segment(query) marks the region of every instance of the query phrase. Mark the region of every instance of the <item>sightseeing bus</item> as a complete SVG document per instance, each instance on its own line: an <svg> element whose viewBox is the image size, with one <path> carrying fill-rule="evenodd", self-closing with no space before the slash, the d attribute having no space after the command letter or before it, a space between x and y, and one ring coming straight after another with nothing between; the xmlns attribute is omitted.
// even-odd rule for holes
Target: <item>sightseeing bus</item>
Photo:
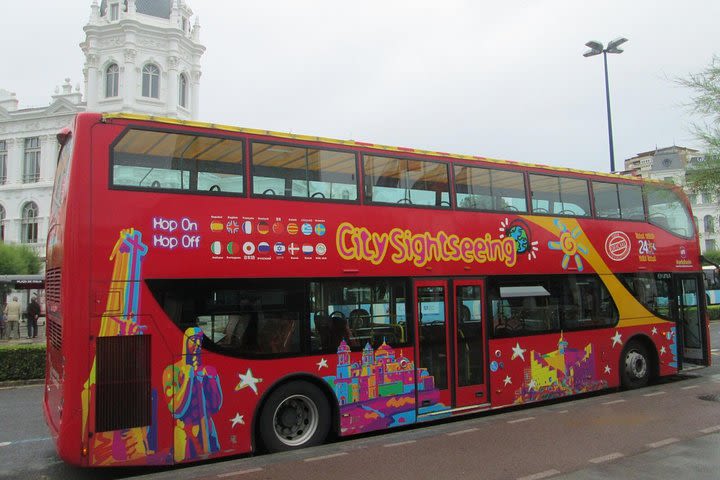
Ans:
<svg viewBox="0 0 720 480"><path fill-rule="evenodd" d="M707 316L697 233L686 197L676 186L636 178L372 144L133 115L81 113L62 133L48 232L46 281L48 349L44 413L61 459L82 466L173 464L260 451L281 451L319 444L331 439L617 387L637 388L656 378L710 363Z"/></svg>

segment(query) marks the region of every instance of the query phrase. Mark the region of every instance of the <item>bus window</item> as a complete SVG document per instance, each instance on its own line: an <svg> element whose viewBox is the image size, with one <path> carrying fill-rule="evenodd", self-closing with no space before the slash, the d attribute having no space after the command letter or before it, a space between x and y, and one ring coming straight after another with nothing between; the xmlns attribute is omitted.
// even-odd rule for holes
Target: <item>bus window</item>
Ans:
<svg viewBox="0 0 720 480"><path fill-rule="evenodd" d="M532 200L532 213L577 216L590 216L590 204L587 180L534 174L529 175Z"/></svg>
<svg viewBox="0 0 720 480"><path fill-rule="evenodd" d="M671 287L672 275L669 273L635 273L633 274L620 274L619 276L625 285L635 298L652 313L661 317L669 319L672 317L671 308Z"/></svg>
<svg viewBox="0 0 720 480"><path fill-rule="evenodd" d="M454 166L456 193L456 203L459 208L477 210L527 212L524 177L523 173L508 171L466 166Z"/></svg>
<svg viewBox="0 0 720 480"><path fill-rule="evenodd" d="M627 220L637 220L641 221L645 220L645 215L644 204L642 196L642 187L638 185L618 184L618 194L621 207L621 218Z"/></svg>
<svg viewBox="0 0 720 480"><path fill-rule="evenodd" d="M243 193L243 145L241 141L224 138L142 130L128 130L112 149L112 185L118 187L129 187L159 190L173 190L208 191L236 193Z"/></svg>
<svg viewBox="0 0 720 480"><path fill-rule="evenodd" d="M618 184L614 183L593 181L592 184L596 216L600 218L612 218L617 219L621 218L621 206L618 194Z"/></svg>
<svg viewBox="0 0 720 480"><path fill-rule="evenodd" d="M343 340L353 349L362 349L369 343L374 349L385 343L394 347L409 345L409 336L405 311L405 284L397 280L377 279L373 280L334 281L332 280L311 282L309 286L311 309L314 316L311 328L311 346L314 351L335 351Z"/></svg>
<svg viewBox="0 0 720 480"><path fill-rule="evenodd" d="M647 201L648 213L648 218L649 222L665 230L685 238L691 238L694 234L694 230L692 218L685 205L674 190L654 185L646 185L644 189Z"/></svg>
<svg viewBox="0 0 720 480"><path fill-rule="evenodd" d="M566 275L562 276L549 276L527 277L520 279L516 277L497 277L488 281L488 293L489 311L491 318L491 332L495 338L587 329L605 327L615 325L618 320L618 314L610 294L598 276L592 275Z"/></svg>
<svg viewBox="0 0 720 480"><path fill-rule="evenodd" d="M645 216L644 212L641 186L637 185L621 184L606 182L593 181L592 183L596 214L597 218L606 218L632 220L644 220Z"/></svg>
<svg viewBox="0 0 720 480"><path fill-rule="evenodd" d="M275 197L309 198L344 201L357 201L357 191L356 159L354 153L253 142L252 150L253 194Z"/></svg>
<svg viewBox="0 0 720 480"><path fill-rule="evenodd" d="M366 198L370 203L385 204L434 206L444 208L450 208L448 165L444 163L375 156L364 156L363 160L366 190Z"/></svg>

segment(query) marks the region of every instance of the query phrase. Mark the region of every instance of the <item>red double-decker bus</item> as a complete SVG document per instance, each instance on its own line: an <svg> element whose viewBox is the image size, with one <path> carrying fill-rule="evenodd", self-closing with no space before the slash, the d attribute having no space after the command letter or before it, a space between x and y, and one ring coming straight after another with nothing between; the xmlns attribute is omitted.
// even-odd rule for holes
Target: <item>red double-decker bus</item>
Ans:
<svg viewBox="0 0 720 480"><path fill-rule="evenodd" d="M48 352L44 413L62 459L83 466L170 464L263 450L278 451L318 444L328 439L621 386L634 388L694 365L709 365L708 327L697 234L685 195L674 186L627 177L361 143L130 115L80 113L71 129L63 131L48 236L46 277Z"/></svg>

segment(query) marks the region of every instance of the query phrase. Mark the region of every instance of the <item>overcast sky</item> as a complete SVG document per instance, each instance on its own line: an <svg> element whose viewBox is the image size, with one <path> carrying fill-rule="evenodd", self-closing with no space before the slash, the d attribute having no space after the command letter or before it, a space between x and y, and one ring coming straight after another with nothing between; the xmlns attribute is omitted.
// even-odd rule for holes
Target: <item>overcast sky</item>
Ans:
<svg viewBox="0 0 720 480"><path fill-rule="evenodd" d="M671 80L703 69L720 50L720 0L605 0L599 3L576 0L435 1L371 0L356 2L337 0L187 0L201 24L201 42L207 49L202 62L200 120L249 127L602 171L610 169L602 56L583 58L588 40L608 41L621 36L628 38L622 54L608 56L616 165L642 151L673 145L700 147L689 131L691 93ZM89 18L91 0L38 0L22 2L0 1L0 88L16 93L22 108L49 104L51 92L67 78L82 85L83 56L78 44L85 38L82 28Z"/></svg>

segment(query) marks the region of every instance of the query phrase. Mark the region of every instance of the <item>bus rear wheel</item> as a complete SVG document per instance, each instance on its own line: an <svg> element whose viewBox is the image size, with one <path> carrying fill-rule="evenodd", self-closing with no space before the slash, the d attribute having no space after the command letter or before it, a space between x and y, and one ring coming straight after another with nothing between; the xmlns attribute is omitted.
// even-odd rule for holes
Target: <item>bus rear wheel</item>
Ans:
<svg viewBox="0 0 720 480"><path fill-rule="evenodd" d="M651 361L646 347L640 343L636 341L629 343L623 352L621 360L621 378L622 386L627 389L631 389L643 387L647 385L649 381L651 373Z"/></svg>
<svg viewBox="0 0 720 480"><path fill-rule="evenodd" d="M317 387L309 383L301 381L294 381L281 386L271 394L261 413L259 423L260 434L263 444L268 451L275 452L285 451L320 444L326 440L329 432L331 421L331 412L327 398Z"/></svg>

